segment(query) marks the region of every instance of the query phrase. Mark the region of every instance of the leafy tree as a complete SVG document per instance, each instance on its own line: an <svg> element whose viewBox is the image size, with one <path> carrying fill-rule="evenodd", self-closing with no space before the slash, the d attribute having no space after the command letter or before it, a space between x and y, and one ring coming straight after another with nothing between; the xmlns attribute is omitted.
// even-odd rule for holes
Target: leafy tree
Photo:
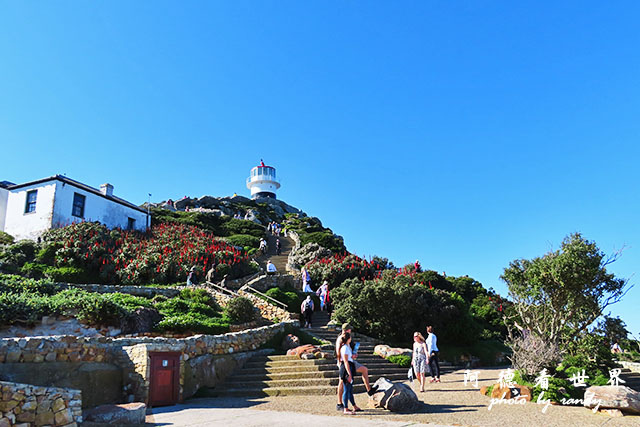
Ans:
<svg viewBox="0 0 640 427"><path fill-rule="evenodd" d="M595 331L600 333L608 340L612 343L617 342L619 343L623 341L628 339L629 332L626 328L626 325L624 321L618 317L612 318L614 317L606 316L598 323L598 326Z"/></svg>
<svg viewBox="0 0 640 427"><path fill-rule="evenodd" d="M501 277L506 282L511 297L514 303L515 315L507 320L511 327L516 327L522 331L521 338L510 334L515 359L528 353L526 341L535 342L541 341L546 347L558 349L555 356L549 355L546 360L539 359L537 363L541 366L548 365L560 356L567 344L575 339L602 314L605 308L621 300L628 289L626 280L617 278L611 273L607 272L607 266L618 259L620 252L610 256L605 255L593 242L587 240L578 233L574 233L564 239L559 249L530 260L523 259L512 261Z"/></svg>

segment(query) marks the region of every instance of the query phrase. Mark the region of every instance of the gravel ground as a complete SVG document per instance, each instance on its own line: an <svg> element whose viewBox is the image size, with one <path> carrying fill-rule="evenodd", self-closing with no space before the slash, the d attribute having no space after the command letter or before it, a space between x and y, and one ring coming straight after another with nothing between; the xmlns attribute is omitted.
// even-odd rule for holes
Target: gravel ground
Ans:
<svg viewBox="0 0 640 427"><path fill-rule="evenodd" d="M380 409L368 409L368 398L365 393L356 394L356 403L365 410L353 418L381 421L401 421L407 424L415 423L472 426L543 426L547 427L560 426L640 426L640 416L627 416L620 418L613 418L599 413L595 414L587 408L577 407L549 406L546 413L542 412L543 405L528 403L524 405L495 405L489 410L491 399L480 394L479 390L469 385L464 386L463 377L464 371L460 370L443 376L442 383L428 384L426 392L417 394L426 405L420 412L411 414L396 414ZM340 417L347 423L347 418L335 410L336 396L282 396L250 399L246 398L219 398L191 400L190 403L200 407L219 408L249 408L253 410L299 412ZM500 369L485 369L479 371L479 386L496 383Z"/></svg>

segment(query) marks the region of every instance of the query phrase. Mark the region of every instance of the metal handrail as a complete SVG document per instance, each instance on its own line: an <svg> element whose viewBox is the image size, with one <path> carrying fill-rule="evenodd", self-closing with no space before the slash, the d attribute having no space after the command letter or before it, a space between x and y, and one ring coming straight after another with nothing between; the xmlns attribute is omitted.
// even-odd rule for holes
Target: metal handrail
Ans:
<svg viewBox="0 0 640 427"><path fill-rule="evenodd" d="M231 290L214 283L207 281L206 283L211 286L222 291L223 293L225 292L231 294L231 296L239 297L240 295L237 293Z"/></svg>
<svg viewBox="0 0 640 427"><path fill-rule="evenodd" d="M287 305L263 293L248 285L244 285L241 289L242 290L249 289L259 295L264 297L270 301L271 301L282 308L286 310L287 306Z"/></svg>

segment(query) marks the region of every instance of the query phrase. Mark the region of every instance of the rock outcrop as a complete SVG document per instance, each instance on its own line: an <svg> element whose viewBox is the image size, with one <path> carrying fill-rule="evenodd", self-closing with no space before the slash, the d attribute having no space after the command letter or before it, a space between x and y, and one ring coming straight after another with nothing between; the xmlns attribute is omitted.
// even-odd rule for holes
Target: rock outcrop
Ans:
<svg viewBox="0 0 640 427"><path fill-rule="evenodd" d="M375 354L386 359L391 356L398 355L405 355L412 356L412 350L405 348L393 348L387 345L376 345L374 349L374 354Z"/></svg>
<svg viewBox="0 0 640 427"><path fill-rule="evenodd" d="M369 406L375 408L383 408L393 412L411 412L417 409L420 405L418 398L414 391L408 385L401 383L394 383L383 377L377 380L374 385L378 387L378 391L374 395L369 397Z"/></svg>
<svg viewBox="0 0 640 427"><path fill-rule="evenodd" d="M104 405L93 408L85 412L85 420L88 421L97 423L133 425L140 425L145 423L146 409L145 403L135 402L136 403L109 405Z"/></svg>
<svg viewBox="0 0 640 427"><path fill-rule="evenodd" d="M584 406L591 408L598 406L604 409L617 409L625 413L636 414L640 414L640 393L626 386L592 386L585 391Z"/></svg>

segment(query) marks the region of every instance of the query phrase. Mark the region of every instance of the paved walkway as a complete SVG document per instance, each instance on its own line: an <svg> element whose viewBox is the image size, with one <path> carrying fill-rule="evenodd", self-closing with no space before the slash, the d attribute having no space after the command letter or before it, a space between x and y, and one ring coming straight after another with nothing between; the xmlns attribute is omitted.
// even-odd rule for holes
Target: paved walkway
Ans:
<svg viewBox="0 0 640 427"><path fill-rule="evenodd" d="M192 400L183 405L153 409L153 414L148 416L147 422L159 425L192 426L202 425L257 426L301 425L305 427L318 426L339 426L343 425L358 426L406 426L410 425L451 426L472 426L521 427L542 426L547 427L640 426L640 416L627 416L620 418L611 418L582 407L550 406L542 413L543 406L535 403L517 404L496 404L489 410L491 399L480 394L477 388L464 384L464 370L457 370L442 376L442 383L428 384L426 393L418 393L419 399L424 402L423 408L412 414L396 414L380 409L367 409L367 396L363 393L355 394L356 403L366 411L353 416L344 416L335 410L336 396L282 396L258 398L217 398ZM497 382L500 369L479 369L479 387Z"/></svg>
<svg viewBox="0 0 640 427"><path fill-rule="evenodd" d="M159 408L153 410L153 415L147 416L147 423L165 426L218 426L251 427L290 425L309 427L339 427L347 424L351 427L364 427L369 426L382 427L427 426L424 424L419 424L396 421L366 419L356 416L329 416L309 414L297 412L285 412L270 410L263 410L244 408L218 408L208 406L215 403L213 399L197 399L186 405L178 405L167 409ZM451 427L449 426L439 426L430 423L428 427Z"/></svg>

